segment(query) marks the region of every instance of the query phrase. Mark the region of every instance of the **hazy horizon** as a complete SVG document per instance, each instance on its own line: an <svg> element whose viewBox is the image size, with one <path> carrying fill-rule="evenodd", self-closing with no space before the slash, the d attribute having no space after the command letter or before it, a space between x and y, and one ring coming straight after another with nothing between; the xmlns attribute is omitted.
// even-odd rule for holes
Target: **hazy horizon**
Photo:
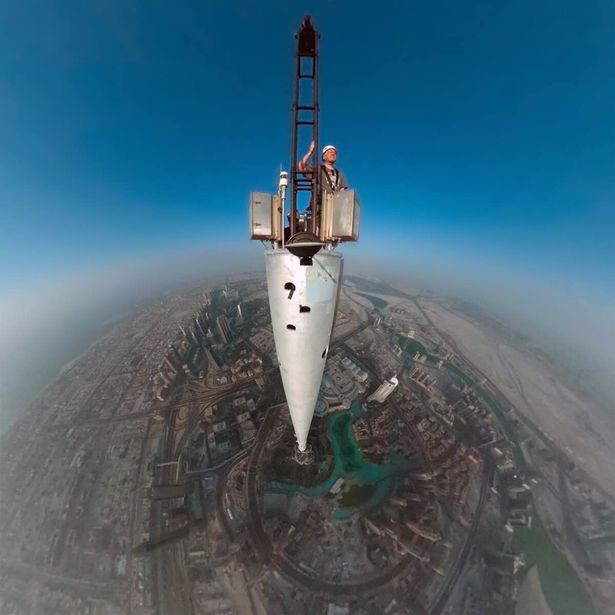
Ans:
<svg viewBox="0 0 615 615"><path fill-rule="evenodd" d="M539 609L557 615L610 612L615 599L615 325L615 3L611 0L497 3L488 1L423 3L310 0L303 3L122 2L117 1L0 2L0 429L2 548L0 611L16 613L253 613L515 612ZM268 291L264 252L278 244L251 240L251 192L275 193L284 170L299 212L319 200L296 179L331 159L329 145L337 152L335 164L360 202L358 241L322 245L343 255L343 266L277 259ZM315 206L311 212L320 237L331 218ZM265 304L278 288L278 297L271 323ZM201 295L229 283L237 289ZM318 34L314 48L308 15Z"/></svg>
<svg viewBox="0 0 615 615"><path fill-rule="evenodd" d="M469 299L548 340L562 337L596 358L605 382L614 381L615 259L615 180L615 8L611 2L596 0L580 5L521 3L497 6L481 0L469 6L448 2L438 7L398 4L376 12L369 4L310 2L308 7L263 5L257 12L250 3L216 4L188 3L182 12L165 5L137 6L65 2L52 6L31 0L16 5L0 5L0 111L2 115L0 164L0 356L28 349L24 331L55 330L46 343L53 346L66 319L95 321L83 312L113 314L113 308L236 261L236 267L262 268L261 247L248 239L247 201L250 190L273 191L280 166L288 167L290 105L292 93L293 34L308 11L320 33L320 141L338 147L338 163L363 202L360 244L343 248L349 265L393 279L419 281L423 287ZM93 332L91 323L74 326ZM49 356L52 347L34 351Z"/></svg>
<svg viewBox="0 0 615 615"><path fill-rule="evenodd" d="M113 321L131 313L138 304L198 284L208 287L215 278L220 284L225 276L253 272L265 273L260 245L256 250L246 250L227 272L212 268L220 262L230 262L231 253L193 251L85 272L9 298L5 296L0 310L0 418L3 432L21 415L32 400L58 373L61 367L72 360L103 334ZM385 266L383 262L365 260L355 246L346 256L345 274L379 279L400 290L432 293L437 296L456 298L474 305L518 332L532 339L563 368L591 377L590 381L600 389L593 391L593 397L606 406L614 399L613 378L615 374L615 336L609 328L614 309L605 305L586 305L579 297L565 297L561 289L549 292L533 287L528 281L514 278L482 278L480 270L461 278L460 271L408 264L408 270ZM567 354L574 349L576 354L572 361Z"/></svg>

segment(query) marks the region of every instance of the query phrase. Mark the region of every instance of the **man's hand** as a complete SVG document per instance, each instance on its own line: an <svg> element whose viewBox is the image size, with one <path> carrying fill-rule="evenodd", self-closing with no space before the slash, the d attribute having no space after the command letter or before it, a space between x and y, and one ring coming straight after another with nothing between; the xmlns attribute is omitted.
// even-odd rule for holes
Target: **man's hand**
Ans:
<svg viewBox="0 0 615 615"><path fill-rule="evenodd" d="M302 172L306 169L306 166L308 161L310 157L313 153L315 148L315 143L316 142L312 141L307 153L305 155L298 163L298 170Z"/></svg>

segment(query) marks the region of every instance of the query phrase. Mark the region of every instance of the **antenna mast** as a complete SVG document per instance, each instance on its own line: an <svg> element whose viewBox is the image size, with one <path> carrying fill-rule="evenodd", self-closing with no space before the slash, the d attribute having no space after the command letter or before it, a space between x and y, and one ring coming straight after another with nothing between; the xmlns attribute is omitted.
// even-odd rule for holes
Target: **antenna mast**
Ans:
<svg viewBox="0 0 615 615"><path fill-rule="evenodd" d="M312 214L305 229L301 229L315 234L320 213L320 165L317 157L319 124L318 73L318 43L320 36L314 27L310 16L306 16L295 37L297 41L294 96L292 110L292 133L290 182L291 186L290 237L298 233L297 192L310 192L312 201ZM311 127L312 132L310 142L314 141L315 147L310 172L299 173L297 167L300 143L300 129L303 126Z"/></svg>

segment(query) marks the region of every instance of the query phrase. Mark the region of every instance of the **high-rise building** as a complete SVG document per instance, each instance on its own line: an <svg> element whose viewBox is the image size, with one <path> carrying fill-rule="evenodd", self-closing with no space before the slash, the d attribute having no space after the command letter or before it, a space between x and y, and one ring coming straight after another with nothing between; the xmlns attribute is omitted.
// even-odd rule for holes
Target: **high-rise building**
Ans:
<svg viewBox="0 0 615 615"><path fill-rule="evenodd" d="M232 333L230 325L228 318L224 315L220 315L216 320L219 333L221 337L225 344L228 344L232 338Z"/></svg>
<svg viewBox="0 0 615 615"><path fill-rule="evenodd" d="M406 525L412 532L417 534L430 541L434 542L440 540L442 537L439 532L428 529L417 523L414 523L410 521L406 521Z"/></svg>
<svg viewBox="0 0 615 615"><path fill-rule="evenodd" d="M239 298L239 291L235 288L231 288L227 283L222 292L225 300L229 302L236 302Z"/></svg>
<svg viewBox="0 0 615 615"><path fill-rule="evenodd" d="M378 403L383 403L398 385L399 382L396 375L390 379L383 382L377 390L368 397L368 402L375 401Z"/></svg>
<svg viewBox="0 0 615 615"><path fill-rule="evenodd" d="M181 369L183 362L177 350L173 344L168 345L168 356L173 365L178 372Z"/></svg>
<svg viewBox="0 0 615 615"><path fill-rule="evenodd" d="M198 328L203 337L207 336L204 330L204 327L201 321L200 317L198 317L195 321L196 325Z"/></svg>

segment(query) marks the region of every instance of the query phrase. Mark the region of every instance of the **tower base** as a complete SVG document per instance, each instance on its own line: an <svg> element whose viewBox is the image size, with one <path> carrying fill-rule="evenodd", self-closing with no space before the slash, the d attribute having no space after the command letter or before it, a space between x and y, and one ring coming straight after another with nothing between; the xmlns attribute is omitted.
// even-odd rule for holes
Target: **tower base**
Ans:
<svg viewBox="0 0 615 615"><path fill-rule="evenodd" d="M293 458L298 464L303 465L310 465L314 460L314 454L311 446L307 445L305 451L300 451L298 445L295 445L293 453Z"/></svg>

